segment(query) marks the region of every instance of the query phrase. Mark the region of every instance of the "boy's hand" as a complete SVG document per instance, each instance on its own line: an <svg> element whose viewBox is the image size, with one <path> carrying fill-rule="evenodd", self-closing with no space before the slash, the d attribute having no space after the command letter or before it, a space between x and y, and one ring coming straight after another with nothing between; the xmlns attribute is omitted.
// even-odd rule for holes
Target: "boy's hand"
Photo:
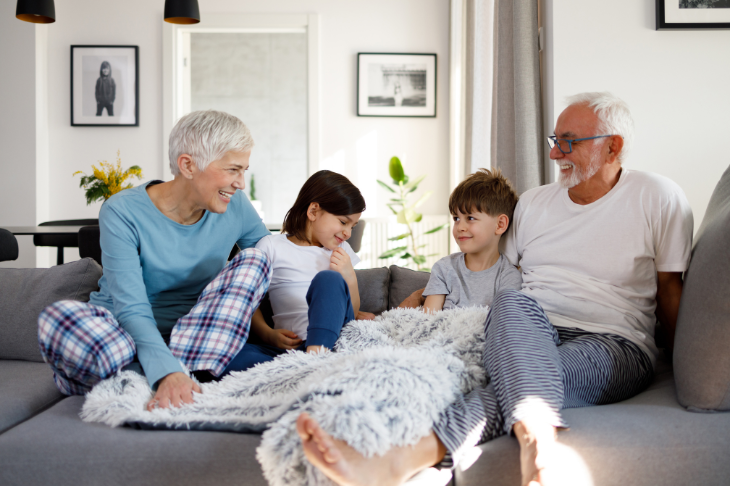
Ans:
<svg viewBox="0 0 730 486"><path fill-rule="evenodd" d="M180 372L175 372L167 375L160 380L158 388L152 400L148 402L146 407L148 411L158 408L178 407L185 403L193 403L193 392L202 393L199 385L184 373Z"/></svg>
<svg viewBox="0 0 730 486"><path fill-rule="evenodd" d="M295 349L302 344L302 340L298 338L298 335L292 331L284 329L272 329L268 335L266 340L269 345L282 349Z"/></svg>
<svg viewBox="0 0 730 486"><path fill-rule="evenodd" d="M330 269L339 272L347 282L356 278L350 257L344 249L339 247L334 250L333 251L330 262Z"/></svg>
<svg viewBox="0 0 730 486"><path fill-rule="evenodd" d="M374 320L376 316L372 313L360 311L358 311L355 316L356 321L357 320Z"/></svg>

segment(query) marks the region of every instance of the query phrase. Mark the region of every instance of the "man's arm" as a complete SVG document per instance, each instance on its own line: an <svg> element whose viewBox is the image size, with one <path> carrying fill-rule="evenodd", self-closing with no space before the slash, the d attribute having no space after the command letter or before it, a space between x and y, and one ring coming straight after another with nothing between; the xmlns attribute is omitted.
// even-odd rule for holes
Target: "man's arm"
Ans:
<svg viewBox="0 0 730 486"><path fill-rule="evenodd" d="M656 313L667 339L666 344L667 351L671 353L674 345L674 340L679 307L683 287L682 272L657 272L657 292L656 296L657 304L657 308Z"/></svg>
<svg viewBox="0 0 730 486"><path fill-rule="evenodd" d="M415 308L423 306L425 302L425 299L422 294L425 290L425 288L418 290L414 292L398 305L398 308Z"/></svg>

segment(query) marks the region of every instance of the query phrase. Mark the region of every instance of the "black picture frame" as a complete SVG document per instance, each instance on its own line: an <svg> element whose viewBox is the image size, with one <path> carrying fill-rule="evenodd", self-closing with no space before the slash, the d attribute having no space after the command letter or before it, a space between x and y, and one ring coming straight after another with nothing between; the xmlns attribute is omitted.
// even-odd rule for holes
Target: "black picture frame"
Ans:
<svg viewBox="0 0 730 486"><path fill-rule="evenodd" d="M656 30L674 30L697 29L730 29L730 8L710 8L696 9L692 8L684 9L679 9L679 0L656 0ZM712 22L712 16L724 17L717 22ZM697 18L702 16L702 20Z"/></svg>
<svg viewBox="0 0 730 486"><path fill-rule="evenodd" d="M70 107L71 126L80 127L139 127L139 46L133 45L70 45L71 56L70 73L71 86ZM110 73L104 75L104 63Z"/></svg>
<svg viewBox="0 0 730 486"><path fill-rule="evenodd" d="M393 53L363 52L357 54L357 76L356 107L357 117L404 117L435 118L437 114L437 53ZM384 66L392 67L391 72L385 72ZM403 66L403 71L397 72L396 66ZM392 96L383 92L393 90ZM401 87L401 82L406 85Z"/></svg>

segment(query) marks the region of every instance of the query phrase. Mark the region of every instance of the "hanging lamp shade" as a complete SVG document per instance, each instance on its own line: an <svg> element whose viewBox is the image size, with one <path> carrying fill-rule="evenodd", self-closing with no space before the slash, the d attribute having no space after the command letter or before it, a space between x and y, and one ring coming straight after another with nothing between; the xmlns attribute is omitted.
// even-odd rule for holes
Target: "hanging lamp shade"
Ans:
<svg viewBox="0 0 730 486"><path fill-rule="evenodd" d="M53 0L18 0L16 8L16 18L27 22L47 24L55 22L55 8Z"/></svg>
<svg viewBox="0 0 730 486"><path fill-rule="evenodd" d="M200 22L200 14L197 0L165 0L164 19L167 22L177 24L195 24Z"/></svg>

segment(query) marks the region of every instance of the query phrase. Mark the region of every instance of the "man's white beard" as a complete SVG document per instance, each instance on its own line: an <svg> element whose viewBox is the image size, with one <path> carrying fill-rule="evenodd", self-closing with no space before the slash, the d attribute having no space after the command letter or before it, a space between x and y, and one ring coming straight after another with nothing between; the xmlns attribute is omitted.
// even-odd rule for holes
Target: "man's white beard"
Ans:
<svg viewBox="0 0 730 486"><path fill-rule="evenodd" d="M589 165L585 168L581 168L570 162L559 160L555 161L558 165L567 163L572 165L572 170L570 176L564 175L561 170L558 182L561 187L568 189L572 188L581 183L591 178L600 170L602 163L600 155L600 146L596 146L591 152Z"/></svg>

